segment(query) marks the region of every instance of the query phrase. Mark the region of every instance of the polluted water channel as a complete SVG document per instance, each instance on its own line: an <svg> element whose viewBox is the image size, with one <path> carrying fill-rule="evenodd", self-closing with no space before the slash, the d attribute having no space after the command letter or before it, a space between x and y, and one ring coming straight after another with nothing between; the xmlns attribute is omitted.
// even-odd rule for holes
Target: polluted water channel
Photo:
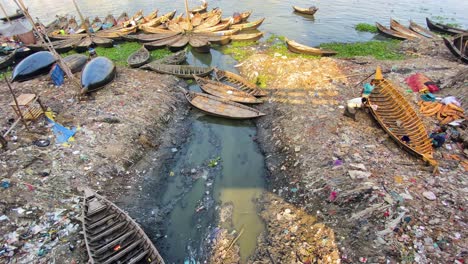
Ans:
<svg viewBox="0 0 468 264"><path fill-rule="evenodd" d="M209 116L197 110L191 110L183 122L187 122L188 130L186 138L180 146L175 146L166 151L171 153L166 160L160 160L159 170L148 168L140 188L130 197L125 197L120 203L142 226L154 243L167 263L202 263L210 258L209 245L219 234L221 229L225 229L236 238L241 233L236 243L240 249L241 263L246 263L248 258L255 252L257 237L266 229L257 212L256 200L264 190L265 185L264 178L265 172L264 159L255 140L256 132L255 124L249 120L232 120ZM222 69L237 72L233 66L236 62L232 58L212 49L210 54L190 53L186 61L191 65L200 66L214 66ZM189 89L200 93L200 89L195 83L190 83ZM167 179L158 183L156 179Z"/></svg>

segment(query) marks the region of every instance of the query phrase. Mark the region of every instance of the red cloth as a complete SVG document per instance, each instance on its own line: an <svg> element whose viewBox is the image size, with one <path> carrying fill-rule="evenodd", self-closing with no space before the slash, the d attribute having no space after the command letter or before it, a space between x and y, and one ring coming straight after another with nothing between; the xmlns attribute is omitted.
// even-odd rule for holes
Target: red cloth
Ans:
<svg viewBox="0 0 468 264"><path fill-rule="evenodd" d="M420 90L427 89L430 91L428 92L434 93L440 90L438 86L430 79L426 76L421 73L417 73L413 75L412 75L405 79L406 82L411 88L414 92L419 92Z"/></svg>

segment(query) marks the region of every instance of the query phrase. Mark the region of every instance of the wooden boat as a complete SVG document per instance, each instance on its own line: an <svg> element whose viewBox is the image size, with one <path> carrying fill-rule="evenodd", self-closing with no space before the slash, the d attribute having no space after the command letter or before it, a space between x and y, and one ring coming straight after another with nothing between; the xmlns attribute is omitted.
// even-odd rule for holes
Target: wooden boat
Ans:
<svg viewBox="0 0 468 264"><path fill-rule="evenodd" d="M459 59L465 63L468 63L468 33L464 34L461 34L454 37L453 41L451 41L444 37L443 39L445 44L447 47L455 57Z"/></svg>
<svg viewBox="0 0 468 264"><path fill-rule="evenodd" d="M95 17L95 18L92 23L91 26L92 32L95 33L100 30L103 24L100 18L99 17Z"/></svg>
<svg viewBox="0 0 468 264"><path fill-rule="evenodd" d="M384 26L377 22L376 21L377 30L378 28L379 32L388 37L403 40L411 39L410 40L416 39L415 38L409 35L403 34L399 32L388 28Z"/></svg>
<svg viewBox="0 0 468 264"><path fill-rule="evenodd" d="M194 76L194 78L197 83L203 91L212 95L232 101L241 103L252 104L262 103L262 101L244 91L236 89L232 87L217 81L215 81L205 78Z"/></svg>
<svg viewBox="0 0 468 264"><path fill-rule="evenodd" d="M241 76L231 72L222 70L215 68L214 71L214 76L217 81L222 82L237 89L242 90L246 92L251 95L259 97L262 96L267 96L266 92L247 80Z"/></svg>
<svg viewBox="0 0 468 264"><path fill-rule="evenodd" d="M416 39L422 39L426 37L423 35L418 34L418 33L413 31L408 28L407 28L402 25L397 21L393 19L390 19L390 28L402 34L410 36Z"/></svg>
<svg viewBox="0 0 468 264"><path fill-rule="evenodd" d="M81 77L82 93L85 93L97 90L113 80L116 74L116 69L115 65L112 61L105 57L96 57L87 63L84 68L82 72Z"/></svg>
<svg viewBox="0 0 468 264"><path fill-rule="evenodd" d="M178 41L182 38L181 34L177 33L177 34L166 38L150 42L148 42L144 43L145 48L149 49L147 50L152 50L165 47L169 45L169 46Z"/></svg>
<svg viewBox="0 0 468 264"><path fill-rule="evenodd" d="M4 17L0 18L0 20L5 21L11 20L15 20L21 18L25 16L23 12L19 9L17 9L15 14L8 15Z"/></svg>
<svg viewBox="0 0 468 264"><path fill-rule="evenodd" d="M85 189L82 210L83 219L82 226L86 247L89 257L88 263L92 264L105 263L123 263L134 264L139 263L164 264L164 261L155 247L140 226L125 212L113 203L89 189Z"/></svg>
<svg viewBox="0 0 468 264"><path fill-rule="evenodd" d="M461 29L453 27L439 23L432 21L428 18L426 18L426 22L429 29L433 31L441 32L441 33L453 35L465 33L468 33L468 31L466 30Z"/></svg>
<svg viewBox="0 0 468 264"><path fill-rule="evenodd" d="M200 53L209 53L211 48L210 42L207 37L197 36L196 35L189 38L189 43L191 47L195 49L195 51L199 52Z"/></svg>
<svg viewBox="0 0 468 264"><path fill-rule="evenodd" d="M263 32L258 32L260 33L242 34L238 34L230 36L230 39L233 41L256 41L263 37Z"/></svg>
<svg viewBox="0 0 468 264"><path fill-rule="evenodd" d="M376 120L391 137L396 142L406 150L411 153L422 158L433 166L437 166L437 162L433 159L433 149L431 141L425 128L421 120L407 100L403 97L394 84L383 78L379 67L373 82L375 86L368 98L366 105ZM407 144L404 140L409 141Z"/></svg>
<svg viewBox="0 0 468 264"><path fill-rule="evenodd" d="M67 29L67 33L71 34L70 33L69 31L71 30L76 33L76 32L79 28L79 26L77 22L74 17L73 17L69 19Z"/></svg>
<svg viewBox="0 0 468 264"><path fill-rule="evenodd" d="M157 17L158 11L158 9L155 9L155 10L151 12L151 13L146 16L143 17L139 22L139 24L143 24L148 22Z"/></svg>
<svg viewBox="0 0 468 264"><path fill-rule="evenodd" d="M239 32L241 30L239 29L227 29L229 30L224 30L212 32L198 32L197 35L201 35L216 36L231 36Z"/></svg>
<svg viewBox="0 0 468 264"><path fill-rule="evenodd" d="M62 59L62 60L70 69L72 73L75 73L81 71L87 62L88 61L88 57L86 55L80 54L72 54Z"/></svg>
<svg viewBox="0 0 468 264"><path fill-rule="evenodd" d="M149 62L149 61L151 57L149 52L143 45L140 49L133 53L128 57L127 62L130 67L135 68L139 67Z"/></svg>
<svg viewBox="0 0 468 264"><path fill-rule="evenodd" d="M183 63L186 59L186 52L185 50L181 50L171 55L165 57L161 59L154 61L148 64L168 64L175 65ZM148 69L152 66L145 66L147 65L140 67L143 69Z"/></svg>
<svg viewBox="0 0 468 264"><path fill-rule="evenodd" d="M211 67L201 67L186 65L174 65L154 64L147 64L145 68L162 74L167 74L174 75L181 78L190 79L194 78L194 75L199 76L206 76L210 74L213 70L213 68Z"/></svg>
<svg viewBox="0 0 468 264"><path fill-rule="evenodd" d="M221 14L216 14L211 17L208 18L204 21L198 26L193 29L195 30L199 30L213 27L217 25L221 20Z"/></svg>
<svg viewBox="0 0 468 264"><path fill-rule="evenodd" d="M305 54L319 56L330 56L338 54L334 51L330 50L322 50L324 49L310 47L296 42L292 40L286 39L286 42L288 50L294 53Z"/></svg>
<svg viewBox="0 0 468 264"><path fill-rule="evenodd" d="M117 19L117 24L118 26L122 26L124 23L130 19L128 16L129 15L125 12L123 12Z"/></svg>
<svg viewBox="0 0 468 264"><path fill-rule="evenodd" d="M102 27L103 30L109 29L117 25L117 21L113 15L112 14L108 14L110 15L107 15L103 22Z"/></svg>
<svg viewBox="0 0 468 264"><path fill-rule="evenodd" d="M170 33L150 34L146 34L126 35L121 37L124 39L130 41L137 41L141 43L151 42L172 37L179 34L179 33L174 32L173 34L172 32Z"/></svg>
<svg viewBox="0 0 468 264"><path fill-rule="evenodd" d="M252 22L239 24L233 25L231 25L230 29L238 29L243 30L252 29L256 29L262 24L265 19L266 18L262 18L258 20Z"/></svg>
<svg viewBox="0 0 468 264"><path fill-rule="evenodd" d="M12 64L13 64L15 57L16 50L4 56L0 57L0 69L2 69L6 68Z"/></svg>
<svg viewBox="0 0 468 264"><path fill-rule="evenodd" d="M173 18L176 12L176 10L172 11L163 15L164 16L157 17L143 24L139 25L138 29L145 31L145 29L149 29L154 28L162 24L163 23L168 21Z"/></svg>
<svg viewBox="0 0 468 264"><path fill-rule="evenodd" d="M46 51L41 51L30 55L23 60L13 69L12 78L11 82L19 81L23 81L31 79L41 74L46 73L50 70L51 66L55 63L56 59L50 52Z"/></svg>
<svg viewBox="0 0 468 264"><path fill-rule="evenodd" d="M232 22L233 21L228 21L223 23L223 22L211 27L205 28L197 28L192 31L196 33L211 32L215 32L225 30L229 28L231 26Z"/></svg>
<svg viewBox="0 0 468 264"><path fill-rule="evenodd" d="M409 28L413 31L428 38L438 38L440 37L430 31L424 28L418 24L410 20L410 24Z"/></svg>
<svg viewBox="0 0 468 264"><path fill-rule="evenodd" d="M250 16L252 12L253 11L246 11L239 14L240 13L235 13L230 17L225 18L221 19L221 22L226 22L230 20L230 19L234 19L233 20L232 24L238 24L241 22L245 22Z"/></svg>
<svg viewBox="0 0 468 264"><path fill-rule="evenodd" d="M79 27L75 32L75 34L81 34L86 32L89 31L91 23L90 24L89 17L86 17ZM73 35L72 33L71 35Z"/></svg>
<svg viewBox="0 0 468 264"><path fill-rule="evenodd" d="M208 3L205 1L203 1L202 5L191 10L188 11L191 13L201 13L206 11L208 6Z"/></svg>
<svg viewBox="0 0 468 264"><path fill-rule="evenodd" d="M135 33L137 29L137 27L136 25L134 26L119 28L113 28L106 30L101 30L96 33L95 32L95 36L111 39L120 39L124 36L128 34Z"/></svg>
<svg viewBox="0 0 468 264"><path fill-rule="evenodd" d="M58 53L62 53L67 52L74 48L77 44L81 42L81 38L69 38L71 39L67 39L50 42ZM47 51L48 49L47 45L42 42L38 42L34 44L26 45L33 51Z"/></svg>
<svg viewBox="0 0 468 264"><path fill-rule="evenodd" d="M294 11L300 13L308 15L314 15L318 10L318 8L314 6L307 8L302 8L297 6L293 6Z"/></svg>
<svg viewBox="0 0 468 264"><path fill-rule="evenodd" d="M82 52L87 51L89 47L95 45L107 48L113 47L113 40L96 36L88 36L84 38L77 44L76 44L75 48L78 52Z"/></svg>
<svg viewBox="0 0 468 264"><path fill-rule="evenodd" d="M190 91L186 91L185 95L190 104L200 110L205 112L210 115L228 118L231 119L247 119L260 117L265 115L265 114L256 109L218 97L202 93L199 93Z"/></svg>

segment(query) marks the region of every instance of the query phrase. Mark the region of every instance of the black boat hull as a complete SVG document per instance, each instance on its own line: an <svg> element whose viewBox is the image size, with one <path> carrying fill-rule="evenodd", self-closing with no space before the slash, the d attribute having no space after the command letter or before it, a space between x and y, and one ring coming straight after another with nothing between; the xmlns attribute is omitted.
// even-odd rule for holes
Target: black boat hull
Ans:
<svg viewBox="0 0 468 264"><path fill-rule="evenodd" d="M46 51L42 51L36 53L29 56L23 60L14 68L12 76L12 82L17 81L25 81L33 78L44 73L47 73L56 60L52 54L52 53Z"/></svg>
<svg viewBox="0 0 468 264"><path fill-rule="evenodd" d="M113 80L116 74L116 68L114 63L110 60L104 57L97 57L92 60L86 64L82 72L81 77L82 92L85 93L94 91L102 87L107 84Z"/></svg>

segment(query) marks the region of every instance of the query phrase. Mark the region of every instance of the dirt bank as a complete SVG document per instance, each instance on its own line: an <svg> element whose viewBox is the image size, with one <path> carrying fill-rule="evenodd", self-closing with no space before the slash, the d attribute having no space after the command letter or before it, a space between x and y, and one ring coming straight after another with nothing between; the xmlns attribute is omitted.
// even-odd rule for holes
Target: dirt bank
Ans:
<svg viewBox="0 0 468 264"><path fill-rule="evenodd" d="M74 95L76 90L71 83L67 83L61 87L52 87L46 77L12 85L16 94L33 92L41 94L41 101L56 114L55 121L67 127L77 127L75 141L64 145L56 144L56 139L48 124L43 118L31 124L27 132L20 124L7 139L9 142L7 150L2 150L0 159L2 186L0 190L1 200L0 214L2 223L0 233L2 248L1 262L30 263L33 259L39 263L83 263L88 259L80 232L81 228L78 190L80 186L88 186L113 199L131 189L139 176L135 171L134 165L148 150L157 147L162 137L161 132L179 115L184 113L180 109L186 107L184 96L175 87L180 80L168 75L161 75L151 72L119 68L117 77L110 85L79 101ZM5 85L1 85L0 97L1 129L6 132L15 117L8 104L13 100ZM41 148L34 143L41 139L50 140L50 145Z"/></svg>
<svg viewBox="0 0 468 264"><path fill-rule="evenodd" d="M373 72L378 64L386 72L385 77L399 85L402 93L416 107L417 94L409 93L403 79L414 73L421 72L430 77L444 88L437 96L443 97L450 94L467 98L467 78L458 76L468 67L455 61L440 41L427 41L423 43L402 43L402 52L415 56L401 61L378 61L366 57L343 60L328 58L315 60L256 54L244 61L239 69L241 73L252 78L263 75L272 94L261 108L268 115L258 120L259 140L265 152L267 167L269 171L269 189L273 194L264 195L267 210L262 215L269 228L264 249L260 249L257 258L262 263L285 263L286 259L296 259L287 263L339 263L334 257L333 243L323 255L309 249L309 256L319 261L305 261L307 254L293 258L292 253L304 251L304 244L292 241L285 233L296 224L298 234L305 234L310 225L302 226L298 224L313 216L328 229L332 230L328 240L334 237L342 263L394 263L398 262L445 263L466 258L466 205L467 172L460 162L467 159L467 151L457 142L449 138L443 147L437 150L435 156L440 164L440 175L436 176L422 161L401 150L365 111L358 112L356 121L342 115L346 100L360 96L361 86L356 84ZM285 213L286 208L295 215L295 220L283 226L277 218ZM424 121L429 132L437 128L437 120L423 116ZM455 138L457 133L467 133L462 129L448 129ZM455 160L451 155L455 155L461 160ZM295 214L302 210L307 214Z"/></svg>

